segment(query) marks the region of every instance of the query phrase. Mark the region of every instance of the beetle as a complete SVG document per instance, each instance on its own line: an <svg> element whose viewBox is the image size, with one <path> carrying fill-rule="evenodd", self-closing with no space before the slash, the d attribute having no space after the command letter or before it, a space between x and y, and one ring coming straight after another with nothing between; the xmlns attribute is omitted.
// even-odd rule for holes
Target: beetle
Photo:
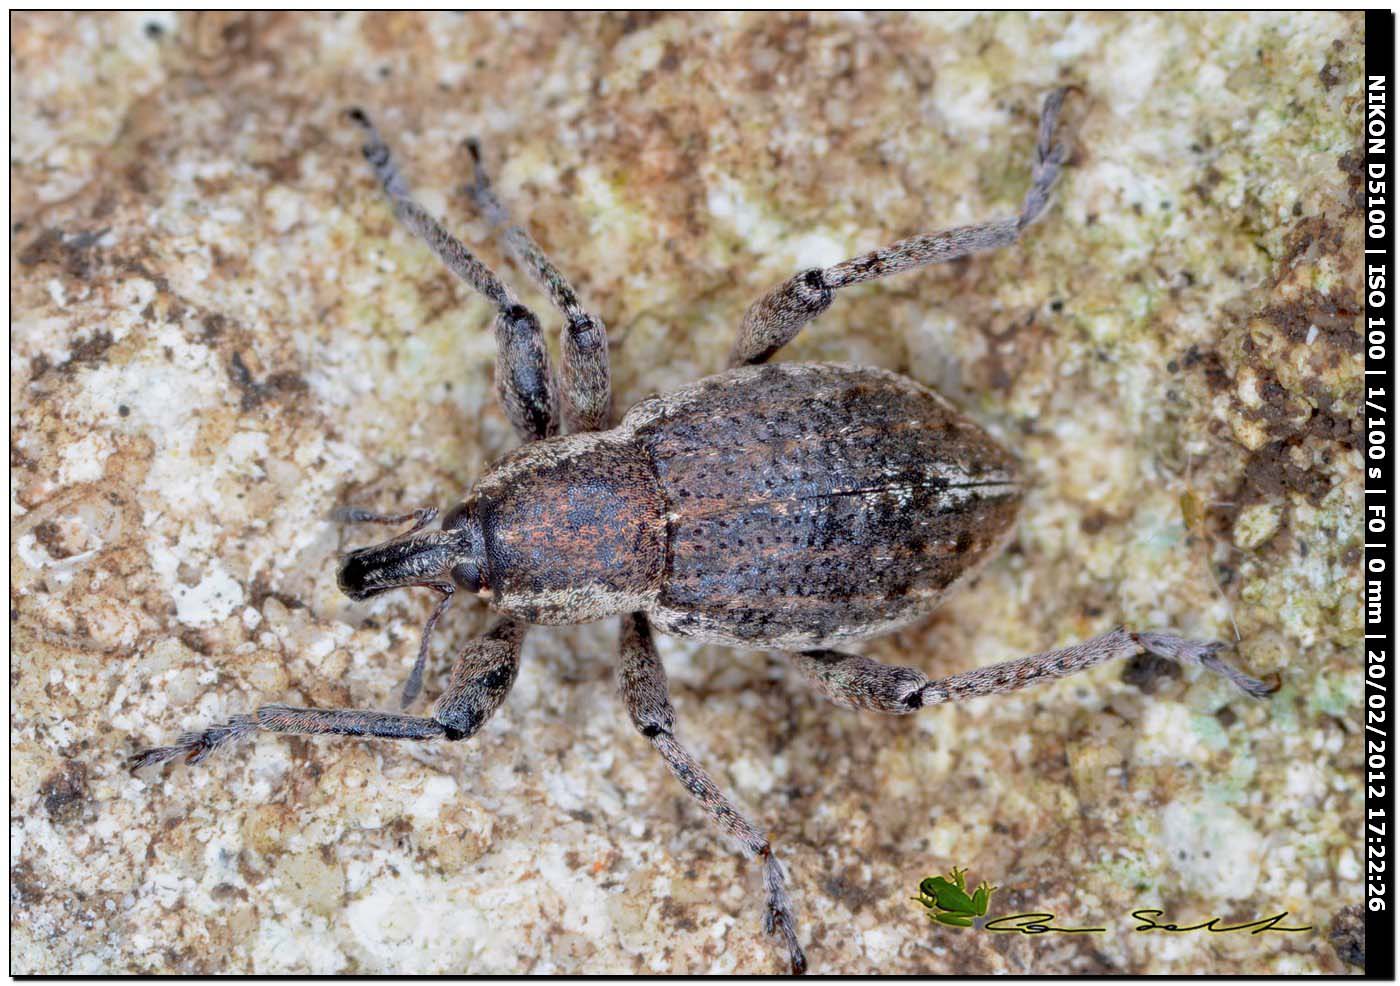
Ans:
<svg viewBox="0 0 1400 986"><path fill-rule="evenodd" d="M682 745L652 631L738 647L784 651L821 693L842 707L899 715L1074 674L1106 661L1148 653L1218 671L1251 696L1264 697L1273 689L1221 660L1220 644L1121 628L1078 644L932 680L917 668L894 666L836 649L904 626L927 615L953 587L990 561L1011 534L1024 487L1016 458L935 392L898 374L861 366L766 362L850 285L1014 244L1044 211L1068 153L1056 125L1068 89L1051 91L1042 107L1029 187L1017 216L920 235L826 268L803 270L752 304L739 327L727 370L674 393L645 400L613 421L606 328L495 195L475 141L466 142L476 173L467 191L511 256L564 316L558 383L536 318L501 279L416 202L378 130L360 109L347 112L365 135L364 154L400 222L428 245L451 270L496 305L497 394L524 444L492 466L434 529L435 507L392 516L343 507L340 521L413 525L405 532L342 557L338 586L355 601L404 587L429 587L442 595L427 624L397 712L266 706L129 758L132 770L182 756L191 764L256 731L430 740L471 738L501 705L515 681L526 627L620 618L619 688L629 716L679 781L764 873L766 931L783 939L793 973L807 968L782 867L772 846ZM406 714L419 693L432 629L457 593L475 594L500 615L487 633L465 646L430 717Z"/></svg>

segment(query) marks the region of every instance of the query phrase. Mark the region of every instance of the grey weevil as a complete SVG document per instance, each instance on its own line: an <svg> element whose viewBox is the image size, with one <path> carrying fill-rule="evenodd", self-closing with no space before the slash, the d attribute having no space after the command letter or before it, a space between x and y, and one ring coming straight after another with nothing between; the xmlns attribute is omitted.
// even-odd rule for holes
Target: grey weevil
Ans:
<svg viewBox="0 0 1400 986"><path fill-rule="evenodd" d="M537 319L503 282L415 201L377 130L361 110L347 113L367 136L363 151L400 221L460 277L496 305L497 395L525 443L489 469L471 493L430 530L436 508L389 516L349 507L337 512L343 522L414 523L405 533L343 557L338 586L355 601L402 587L428 587L440 593L400 700L404 711L417 699L434 626L457 592L475 594L501 615L488 632L465 646L430 717L376 711L268 706L129 758L132 770L183 756L190 764L255 731L422 740L469 738L502 705L515 680L527 625L576 624L620 615L620 693L631 719L686 789L750 858L762 860L766 932L782 936L795 974L807 968L782 867L771 845L682 745L651 630L736 647L784 651L817 689L837 705L901 716L931 705L1003 692L1146 653L1220 672L1249 695L1263 698L1273 689L1222 661L1222 644L1121 628L1081 643L930 681L925 673L829 648L893 631L928 614L954 585L990 561L1010 536L1023 490L1016 459L934 391L892 372L850 365L765 363L850 285L1011 245L1044 210L1068 152L1055 127L1068 89L1057 89L1044 100L1028 190L1018 216L913 237L827 268L803 270L751 305L741 323L727 370L666 396L645 399L613 423L606 327L582 307L572 287L495 196L474 142L466 142L476 169L469 193L513 257L564 316L558 386Z"/></svg>

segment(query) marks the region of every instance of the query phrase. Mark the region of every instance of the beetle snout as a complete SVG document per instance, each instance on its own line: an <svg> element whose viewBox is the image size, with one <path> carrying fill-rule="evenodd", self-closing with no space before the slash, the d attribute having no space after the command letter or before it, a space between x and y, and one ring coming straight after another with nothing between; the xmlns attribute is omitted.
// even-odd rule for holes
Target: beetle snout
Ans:
<svg viewBox="0 0 1400 986"><path fill-rule="evenodd" d="M391 589L413 586L434 585L450 581L450 570L455 561L454 552L456 533L433 531L413 534L350 552L341 561L337 575L338 585L347 596L358 601Z"/></svg>
<svg viewBox="0 0 1400 986"><path fill-rule="evenodd" d="M383 574L373 558L374 548L355 550L343 558L337 572L337 583L342 592L354 601L361 601L388 590L393 586L383 583Z"/></svg>

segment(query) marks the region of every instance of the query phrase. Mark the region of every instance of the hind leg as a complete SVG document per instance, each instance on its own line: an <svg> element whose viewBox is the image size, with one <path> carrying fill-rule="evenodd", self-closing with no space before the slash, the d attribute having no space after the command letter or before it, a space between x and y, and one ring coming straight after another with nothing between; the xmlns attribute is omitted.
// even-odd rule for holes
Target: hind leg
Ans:
<svg viewBox="0 0 1400 986"><path fill-rule="evenodd" d="M1227 678L1250 697L1265 698L1278 688L1246 675L1217 656L1224 644L1190 640L1164 632L1133 633L1121 628L1078 644L995 664L932 681L919 669L884 664L861 656L826 650L802 652L792 656L797 668L835 704L854 709L866 709L891 714L908 714L926 706L1018 690L1046 680L1070 676L1111 660L1129 658L1148 653L1186 664L1196 663Z"/></svg>

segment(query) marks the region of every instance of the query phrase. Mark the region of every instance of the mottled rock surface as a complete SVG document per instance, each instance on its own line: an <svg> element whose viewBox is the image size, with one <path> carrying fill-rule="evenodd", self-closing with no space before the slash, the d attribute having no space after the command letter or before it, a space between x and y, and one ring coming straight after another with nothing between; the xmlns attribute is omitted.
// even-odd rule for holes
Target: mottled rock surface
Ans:
<svg viewBox="0 0 1400 986"><path fill-rule="evenodd" d="M759 874L722 843L628 723L613 693L614 624L535 631L507 705L470 744L260 738L203 765L127 775L129 752L265 701L392 708L432 600L419 591L352 605L334 587L335 552L378 533L340 535L323 519L334 504L447 505L515 440L491 393L490 311L394 224L339 113L352 104L372 109L425 201L558 326L461 197L464 136L480 136L502 192L610 327L618 407L719 369L747 302L800 266L833 262L915 231L1012 213L1025 187L1039 99L1051 86L1076 82L1077 152L1048 214L1017 249L848 291L781 358L869 362L936 385L1020 451L1036 479L1011 548L926 625L867 645L869 655L946 674L1131 624L1239 640L1237 661L1284 684L1271 703L1250 703L1214 676L1113 666L1032 691L896 720L838 710L816 700L779 656L661 641L685 736L785 854L814 971L1284 973L1345 971L1325 934L1338 905L1361 899L1360 609L1360 14L1089 16L182 16L19 14L12 19L11 437L12 972L781 972L781 951L760 933ZM1030 938L932 926L910 900L920 879L958 865L1000 886L992 911L1051 910L1068 926L1108 924L1107 934ZM1288 912L1311 933L1135 935L1129 910L1157 906L1184 920ZM440 633L429 693L441 687L451 646L486 625L475 603L451 611Z"/></svg>

